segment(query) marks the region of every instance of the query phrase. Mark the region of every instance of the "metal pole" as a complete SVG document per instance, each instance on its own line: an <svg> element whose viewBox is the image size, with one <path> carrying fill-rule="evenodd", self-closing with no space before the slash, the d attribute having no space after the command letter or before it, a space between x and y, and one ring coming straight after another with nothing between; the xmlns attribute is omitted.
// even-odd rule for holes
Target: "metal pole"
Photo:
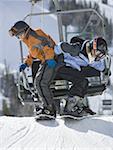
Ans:
<svg viewBox="0 0 113 150"><path fill-rule="evenodd" d="M21 59L21 63L23 63L23 54L22 43L23 42L19 41L20 47L20 51Z"/></svg>
<svg viewBox="0 0 113 150"><path fill-rule="evenodd" d="M23 19L24 21L28 18L26 17L33 16L44 15L57 14L55 15L62 14L66 14L73 13L86 12L91 12L89 11L94 12L98 15L96 16L100 16L98 17L101 18L102 21L103 17L97 12L96 11L95 9L89 8L91 9L86 9L72 10L65 10L61 11L63 10L58 11L46 12L32 13L27 14Z"/></svg>
<svg viewBox="0 0 113 150"><path fill-rule="evenodd" d="M64 40L63 35L62 23L61 14L59 13L57 15L58 24L59 36L59 40L62 41ZM55 4L56 12L59 12L61 11L58 0L53 0L54 4Z"/></svg>
<svg viewBox="0 0 113 150"><path fill-rule="evenodd" d="M25 20L29 17L31 16L46 15L54 14L57 15L58 20L58 24L59 36L60 41L64 41L63 37L62 22L61 15L64 14L74 13L85 12L94 12L99 17L102 22L103 27L103 31L104 33L103 34L105 35L105 31L104 30L105 26L104 23L104 19L96 10L91 8L87 9L72 10L68 10L62 11L58 8L60 8L59 5L58 0L53 0L55 4L56 10L57 11L50 12L32 13L29 14L24 17L23 20Z"/></svg>

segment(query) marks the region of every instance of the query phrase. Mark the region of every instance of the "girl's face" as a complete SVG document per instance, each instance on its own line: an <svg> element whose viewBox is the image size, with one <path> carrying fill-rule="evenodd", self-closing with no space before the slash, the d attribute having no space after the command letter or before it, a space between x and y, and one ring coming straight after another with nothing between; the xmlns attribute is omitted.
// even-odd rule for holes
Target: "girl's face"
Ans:
<svg viewBox="0 0 113 150"><path fill-rule="evenodd" d="M25 37L25 32L21 32L23 33L19 33L16 37L20 39L21 40L23 40Z"/></svg>
<svg viewBox="0 0 113 150"><path fill-rule="evenodd" d="M99 60L104 58L105 56L106 55L102 53L98 50L93 50L93 48L91 52L93 59L94 57L95 61L99 61Z"/></svg>

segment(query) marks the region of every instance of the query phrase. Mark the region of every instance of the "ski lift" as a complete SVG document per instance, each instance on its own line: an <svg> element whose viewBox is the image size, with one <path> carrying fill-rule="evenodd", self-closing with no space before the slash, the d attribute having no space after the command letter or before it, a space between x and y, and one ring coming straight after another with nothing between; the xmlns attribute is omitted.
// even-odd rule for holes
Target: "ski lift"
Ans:
<svg viewBox="0 0 113 150"><path fill-rule="evenodd" d="M90 73L91 71L91 74L87 76L88 80L89 80L88 91L86 96L90 96L101 95L105 90L109 81L110 71L111 60L108 54L105 59L105 65L106 67L104 72L100 72L90 67L84 67L83 72L87 72L87 69ZM37 102L37 97L35 91L33 87L33 83L34 82L30 83L28 77L24 71L23 71L19 77L18 88L18 95L22 104L24 104L24 102L29 103L35 103L36 100ZM58 22L59 40L62 41L63 41L64 37L63 36L62 23L61 18L61 14L75 13L82 12L95 12L102 21L104 28L104 21L100 14L97 13L96 10L92 9L71 10L65 11L61 11L58 4L58 0L54 0L56 8L57 9L53 12L34 13L31 13L25 16L23 20L25 20L29 17L44 15L56 14L57 16ZM51 85L51 89L54 95L54 99L59 100L60 100L67 97L67 93L72 83L69 82L64 80L60 79L57 73L56 77ZM32 73L31 77L34 79L36 73L38 68L37 66L40 64L40 61L34 61L32 67ZM21 58L23 62L22 49L22 45L20 43L21 54Z"/></svg>

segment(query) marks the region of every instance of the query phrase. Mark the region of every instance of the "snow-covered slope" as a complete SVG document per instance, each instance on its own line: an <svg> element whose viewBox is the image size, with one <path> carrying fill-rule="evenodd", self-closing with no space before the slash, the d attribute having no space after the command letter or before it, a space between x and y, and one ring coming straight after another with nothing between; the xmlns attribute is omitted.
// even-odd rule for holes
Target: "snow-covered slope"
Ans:
<svg viewBox="0 0 113 150"><path fill-rule="evenodd" d="M4 117L0 117L0 150L113 150L113 116L110 117L106 116L97 117L86 119L80 121L70 120L65 120L59 119L51 121L45 121L35 122L34 117L22 118L7 117L3 116Z"/></svg>

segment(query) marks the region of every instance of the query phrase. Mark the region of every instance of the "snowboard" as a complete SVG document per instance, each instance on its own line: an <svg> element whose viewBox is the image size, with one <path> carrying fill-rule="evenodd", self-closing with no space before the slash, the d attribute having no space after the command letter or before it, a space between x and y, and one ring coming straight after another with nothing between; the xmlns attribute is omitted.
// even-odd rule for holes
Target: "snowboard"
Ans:
<svg viewBox="0 0 113 150"><path fill-rule="evenodd" d="M98 115L94 114L96 115L88 115L79 117L75 117L70 115L63 115L59 116L59 118L64 119L69 119L78 120L82 120L88 118L96 117Z"/></svg>
<svg viewBox="0 0 113 150"><path fill-rule="evenodd" d="M36 115L35 118L36 121L45 120L55 120L55 117L50 115L40 114L41 115Z"/></svg>

